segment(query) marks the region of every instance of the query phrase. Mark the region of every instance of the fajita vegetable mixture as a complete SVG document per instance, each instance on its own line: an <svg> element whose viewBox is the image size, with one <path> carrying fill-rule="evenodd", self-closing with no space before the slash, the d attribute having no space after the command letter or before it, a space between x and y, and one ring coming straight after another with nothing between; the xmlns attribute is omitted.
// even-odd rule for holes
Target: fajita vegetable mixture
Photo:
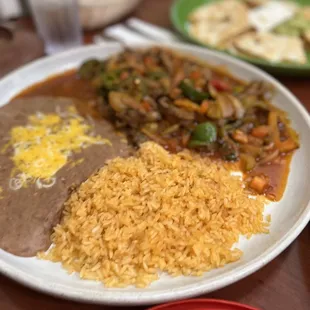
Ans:
<svg viewBox="0 0 310 310"><path fill-rule="evenodd" d="M80 68L78 72L79 77L90 81L97 90L100 97L100 108L104 116L113 122L117 128L122 129L126 132L129 140L135 147L149 139L158 143L172 152L177 152L185 148L193 149L202 154L214 157L218 157L226 161L240 161L243 171L248 173L263 165L273 162L280 162L286 155L299 147L298 136L291 127L285 113L272 105L270 101L273 96L273 87L267 83L255 81L248 83L238 80L226 73L195 60L178 55L168 50L154 48L143 51L128 50L105 61L100 61L93 59L86 61ZM264 193L269 187L268 176L252 173L249 179L249 186L258 193Z"/></svg>

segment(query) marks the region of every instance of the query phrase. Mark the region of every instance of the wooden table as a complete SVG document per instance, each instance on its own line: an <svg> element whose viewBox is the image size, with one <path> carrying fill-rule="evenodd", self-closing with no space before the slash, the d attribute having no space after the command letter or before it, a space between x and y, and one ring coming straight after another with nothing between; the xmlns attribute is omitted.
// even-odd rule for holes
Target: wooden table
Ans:
<svg viewBox="0 0 310 310"><path fill-rule="evenodd" d="M213 293L200 296L206 298L216 298L236 301L264 309L273 310L306 310L310 309L310 226L308 225L294 243L283 253L262 269L250 276L234 284ZM71 310L75 309L84 310L103 310L116 309L109 306L104 306L80 304L55 298L33 291L14 282L0 275L0 310ZM169 10L172 0L145 0L139 7L133 15L137 17L161 26L170 27L169 16ZM282 83L292 91L307 108L310 112L310 79L282 78L278 78ZM31 22L25 18L17 22L18 25L33 31L33 26ZM85 33L85 41L90 42L93 33ZM145 309L145 307L134 307L134 309ZM118 309L127 309L125 307Z"/></svg>

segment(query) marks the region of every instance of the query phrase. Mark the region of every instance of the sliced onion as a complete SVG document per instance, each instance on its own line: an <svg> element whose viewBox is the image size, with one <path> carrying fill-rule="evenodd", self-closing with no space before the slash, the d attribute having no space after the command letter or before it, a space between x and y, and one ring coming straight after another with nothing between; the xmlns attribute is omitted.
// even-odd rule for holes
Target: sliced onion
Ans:
<svg viewBox="0 0 310 310"><path fill-rule="evenodd" d="M214 88L216 87L212 86L209 82L208 85L208 90L210 94L213 98L217 98L218 94L218 91Z"/></svg>
<svg viewBox="0 0 310 310"><path fill-rule="evenodd" d="M220 105L221 110L222 114L221 112L223 118L229 118L234 115L234 107L228 95L220 94L218 94L217 99L218 104Z"/></svg>
<svg viewBox="0 0 310 310"><path fill-rule="evenodd" d="M227 95L229 98L234 107L235 111L235 117L238 119L244 118L243 117L245 113L245 110L243 106L239 100L237 98L232 95Z"/></svg>

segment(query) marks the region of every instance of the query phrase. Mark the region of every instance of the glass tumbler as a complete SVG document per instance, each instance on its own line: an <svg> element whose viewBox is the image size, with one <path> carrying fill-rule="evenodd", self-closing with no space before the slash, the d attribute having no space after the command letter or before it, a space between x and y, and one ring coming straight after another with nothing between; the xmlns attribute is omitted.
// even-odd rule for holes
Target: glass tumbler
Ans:
<svg viewBox="0 0 310 310"><path fill-rule="evenodd" d="M52 54L78 46L82 44L82 33L79 18L79 10L77 0L29 0L32 13L36 26L38 32L44 41L45 45L45 52L48 54Z"/></svg>

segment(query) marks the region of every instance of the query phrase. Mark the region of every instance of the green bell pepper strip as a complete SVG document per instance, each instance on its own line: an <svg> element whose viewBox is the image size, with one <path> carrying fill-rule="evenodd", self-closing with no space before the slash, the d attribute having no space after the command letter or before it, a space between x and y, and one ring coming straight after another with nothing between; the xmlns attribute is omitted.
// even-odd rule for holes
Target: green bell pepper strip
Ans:
<svg viewBox="0 0 310 310"><path fill-rule="evenodd" d="M209 122L203 122L205 123L198 124L195 128L191 136L190 142L189 143L189 147L196 147L209 145L217 140L217 129L215 125L213 123Z"/></svg>
<svg viewBox="0 0 310 310"><path fill-rule="evenodd" d="M186 97L195 102L200 102L206 99L210 99L212 98L210 94L206 92L197 91L191 84L190 81L184 80L180 83L180 88L182 91L185 97Z"/></svg>

